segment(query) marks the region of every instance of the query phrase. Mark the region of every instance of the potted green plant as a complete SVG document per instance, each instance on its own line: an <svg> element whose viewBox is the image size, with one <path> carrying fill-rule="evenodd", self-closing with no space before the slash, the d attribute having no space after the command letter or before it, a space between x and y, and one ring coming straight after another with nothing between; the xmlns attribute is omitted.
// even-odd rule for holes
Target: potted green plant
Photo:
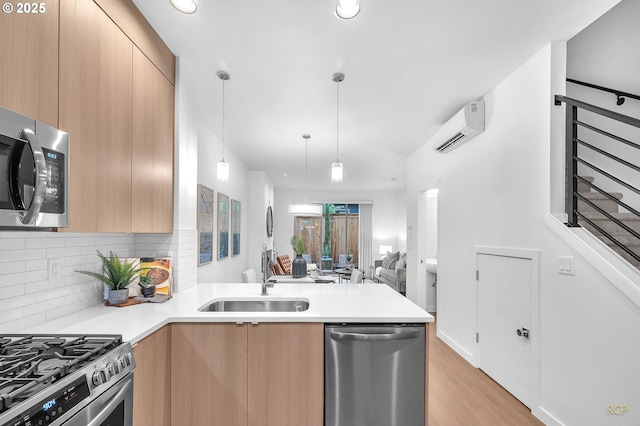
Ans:
<svg viewBox="0 0 640 426"><path fill-rule="evenodd" d="M140 275L139 285L141 288L142 295L145 297L152 297L155 295L156 287L153 283L153 278L149 275Z"/></svg>
<svg viewBox="0 0 640 426"><path fill-rule="evenodd" d="M123 261L115 254L111 250L109 257L104 256L100 251L96 251L102 263L103 269L103 273L98 273L93 271L79 270L75 271L98 279L103 282L108 289L108 295L107 299L109 303L114 305L125 303L128 299L128 290L127 286L131 283L140 272L150 268L138 268L134 262L129 262Z"/></svg>
<svg viewBox="0 0 640 426"><path fill-rule="evenodd" d="M293 278L301 278L307 276L307 269L306 260L302 256L306 249L306 245L304 239L298 235L293 235L290 242L296 255L292 262L292 268L291 272Z"/></svg>

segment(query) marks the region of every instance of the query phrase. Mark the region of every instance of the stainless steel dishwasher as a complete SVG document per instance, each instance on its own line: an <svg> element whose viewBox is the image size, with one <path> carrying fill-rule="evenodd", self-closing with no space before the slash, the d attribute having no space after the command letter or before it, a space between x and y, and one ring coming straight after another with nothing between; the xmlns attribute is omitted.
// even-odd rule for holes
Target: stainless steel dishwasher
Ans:
<svg viewBox="0 0 640 426"><path fill-rule="evenodd" d="M325 324L325 426L425 426L425 324Z"/></svg>

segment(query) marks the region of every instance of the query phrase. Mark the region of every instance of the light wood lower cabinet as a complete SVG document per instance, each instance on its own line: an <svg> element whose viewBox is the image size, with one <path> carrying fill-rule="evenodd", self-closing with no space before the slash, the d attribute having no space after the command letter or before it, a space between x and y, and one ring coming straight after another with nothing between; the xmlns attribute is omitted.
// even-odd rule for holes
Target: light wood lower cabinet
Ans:
<svg viewBox="0 0 640 426"><path fill-rule="evenodd" d="M323 426L324 392L324 359L323 324L291 323L263 323L256 325L248 325L248 402L248 426L315 426Z"/></svg>
<svg viewBox="0 0 640 426"><path fill-rule="evenodd" d="M133 350L136 367L134 371L134 426L171 426L170 410L171 400L171 377L170 373L171 365L171 348L170 344L171 334L169 325L160 329L139 342L134 346Z"/></svg>
<svg viewBox="0 0 640 426"><path fill-rule="evenodd" d="M172 325L172 355L171 376L172 394L171 417L173 425L195 424L238 426L323 426L323 324L279 323L244 324L199 324L185 323Z"/></svg>
<svg viewBox="0 0 640 426"><path fill-rule="evenodd" d="M172 394L171 415L172 425L203 425L246 426L247 388L247 325L207 323L209 324L174 323L172 331L172 353L171 374Z"/></svg>

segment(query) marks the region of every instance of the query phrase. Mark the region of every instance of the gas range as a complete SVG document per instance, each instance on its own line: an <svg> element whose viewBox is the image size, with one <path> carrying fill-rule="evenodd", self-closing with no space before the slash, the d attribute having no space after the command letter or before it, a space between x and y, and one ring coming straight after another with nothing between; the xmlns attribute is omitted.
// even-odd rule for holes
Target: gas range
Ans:
<svg viewBox="0 0 640 426"><path fill-rule="evenodd" d="M0 335L0 426L53 426L65 424L69 419L87 407L95 400L133 372L135 365L130 344L122 341L121 335L22 335Z"/></svg>

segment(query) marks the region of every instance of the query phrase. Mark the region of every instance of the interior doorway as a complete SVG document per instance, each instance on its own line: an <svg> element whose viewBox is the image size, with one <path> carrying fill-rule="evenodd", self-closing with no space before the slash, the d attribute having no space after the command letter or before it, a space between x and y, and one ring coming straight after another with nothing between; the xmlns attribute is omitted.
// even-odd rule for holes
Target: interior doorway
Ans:
<svg viewBox="0 0 640 426"><path fill-rule="evenodd" d="M419 193L418 200L418 227L417 256L419 264L417 271L417 304L421 307L429 312L437 312L437 264L438 242L438 210L439 186L436 184Z"/></svg>

